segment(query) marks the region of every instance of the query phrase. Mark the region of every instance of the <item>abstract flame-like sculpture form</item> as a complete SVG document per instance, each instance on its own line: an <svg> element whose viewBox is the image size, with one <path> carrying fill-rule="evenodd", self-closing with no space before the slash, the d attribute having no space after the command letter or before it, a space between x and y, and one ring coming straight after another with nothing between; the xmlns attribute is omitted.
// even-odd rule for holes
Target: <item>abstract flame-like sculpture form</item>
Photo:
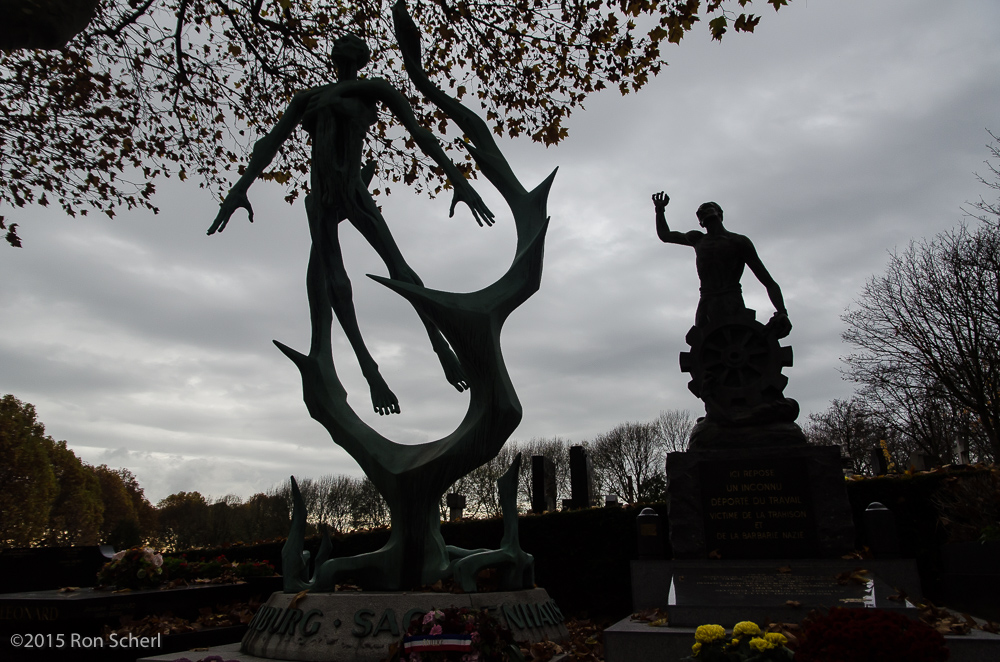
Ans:
<svg viewBox="0 0 1000 662"><path fill-rule="evenodd" d="M512 212L517 232L516 254L507 272L493 284L477 292L455 293L433 290L381 277L369 276L404 297L438 327L461 361L470 389L470 406L458 429L440 440L419 445L402 445L385 438L360 419L347 402L347 395L334 367L331 345L331 308L321 267L306 276L313 338L308 356L275 341L276 346L297 365L303 380L304 399L311 416L326 427L334 441L352 455L389 504L391 521L390 540L379 551L348 558L327 559L329 548L324 544L317 557L311 581L304 576L303 552L304 514L296 517L283 554L286 592L304 590L333 590L335 582L349 575L366 588L385 590L413 589L453 575L459 562L473 552L447 547L440 533L439 498L457 480L496 456L520 421L523 411L506 369L500 347L500 331L507 316L537 290L540 284L544 238L547 226L546 200L555 172L530 192L519 183L484 120L430 82L420 63L420 34L401 0L393 8L394 25L407 71L416 88L446 113L458 125L472 144L466 146L484 175L501 193Z"/></svg>

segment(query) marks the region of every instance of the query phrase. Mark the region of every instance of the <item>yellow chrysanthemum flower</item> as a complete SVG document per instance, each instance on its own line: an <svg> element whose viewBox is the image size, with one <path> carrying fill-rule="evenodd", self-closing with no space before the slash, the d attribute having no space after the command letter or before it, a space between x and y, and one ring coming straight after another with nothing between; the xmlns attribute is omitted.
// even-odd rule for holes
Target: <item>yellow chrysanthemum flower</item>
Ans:
<svg viewBox="0 0 1000 662"><path fill-rule="evenodd" d="M740 637L746 635L752 635L750 636L760 635L761 631L757 624L749 621L744 621L736 624L733 629L733 635L736 637Z"/></svg>
<svg viewBox="0 0 1000 662"><path fill-rule="evenodd" d="M735 638L731 640L731 644L732 646L736 646L738 645L740 641L738 638Z"/></svg>
<svg viewBox="0 0 1000 662"><path fill-rule="evenodd" d="M697 656L702 648L702 644L700 643L695 643L692 647L692 654L693 656Z"/></svg>
<svg viewBox="0 0 1000 662"><path fill-rule="evenodd" d="M754 637L749 642L750 647L761 653L776 647L776 644L759 637Z"/></svg>
<svg viewBox="0 0 1000 662"><path fill-rule="evenodd" d="M776 646L783 646L787 644L788 640L783 634L775 632L769 632L764 635L764 638L768 641L772 643Z"/></svg>
<svg viewBox="0 0 1000 662"><path fill-rule="evenodd" d="M708 624L700 626L696 629L695 636L696 642L707 644L723 638L727 635L724 627L716 624Z"/></svg>

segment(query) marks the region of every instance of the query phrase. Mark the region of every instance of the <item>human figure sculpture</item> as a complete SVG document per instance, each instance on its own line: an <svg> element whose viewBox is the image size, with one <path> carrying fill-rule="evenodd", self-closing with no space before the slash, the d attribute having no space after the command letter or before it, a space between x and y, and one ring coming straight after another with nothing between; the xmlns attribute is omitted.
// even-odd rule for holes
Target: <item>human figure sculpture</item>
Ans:
<svg viewBox="0 0 1000 662"><path fill-rule="evenodd" d="M492 226L494 215L441 148L433 134L419 126L406 97L381 78L361 79L357 74L371 59L366 43L352 34L337 38L331 52L337 75L336 82L297 93L272 131L255 143L248 167L222 203L208 234L222 231L237 208L245 208L252 223L254 213L247 196L249 187L268 165L299 124L312 138L311 193L304 199L313 242L308 269L310 275L321 268L325 274L330 304L351 344L369 386L374 410L381 415L400 412L398 400L383 378L361 335L355 310L350 279L346 271L338 235L340 222L346 219L361 233L385 264L393 280L420 286L422 281L404 259L367 187L375 171L372 161L362 167L363 146L369 128L377 121L377 102L381 102L401 123L419 147L443 169L455 190L450 212L453 217L457 202L466 202L479 226ZM439 330L423 312L417 311L449 382L460 392L469 387L461 363Z"/></svg>
<svg viewBox="0 0 1000 662"><path fill-rule="evenodd" d="M334 190L314 187L308 207L313 246L306 281L312 339L306 354L275 340L275 345L296 365L302 378L303 400L311 416L328 430L331 440L350 454L388 503L390 523L389 537L380 549L353 556L330 558L330 545L323 545L315 556L305 557L305 507L298 508L282 553L285 593L334 591L337 584L349 580L369 590L412 590L451 577L473 575L486 564L516 569L509 579L518 588L531 587L527 556L515 551L513 541L505 535L500 556L476 556L458 567L460 561L489 550L465 550L446 545L441 533L440 499L457 480L496 457L521 420L523 410L501 352L500 334L505 320L540 287L547 221L547 198L556 172L529 191L516 176L485 120L431 81L422 67L420 32L401 0L392 9L393 24L406 73L419 93L454 122L467 141L463 144L484 177L497 191L510 211L517 239L511 264L492 284L471 293L434 290L396 278L370 277L410 302L441 334L459 361L469 393L467 412L453 431L439 439L419 444L397 444L359 417L336 370L331 333L334 306L322 251L331 244L319 242L346 216L370 204L360 173L360 146L351 161L331 157L321 166L314 165L313 177ZM418 130L404 101L386 82L350 80L300 96L267 141L256 146L252 163L256 172L299 121L314 133L314 160L322 156L320 147L346 135L362 136L375 101L383 101L401 117L424 151L438 153L432 135ZM457 190L456 200L465 200L483 222L493 220L485 206L455 170L447 170ZM253 176L247 173L220 214L219 225L246 202L245 191ZM325 114L362 123L345 134L324 135L323 130L340 131L340 124L319 122ZM365 223L382 222L372 211L360 220ZM335 168L344 168L336 177L319 177ZM347 55L345 67L359 60Z"/></svg>
<svg viewBox="0 0 1000 662"><path fill-rule="evenodd" d="M724 228L722 208L715 202L704 203L696 210L699 223L704 230L681 232L670 230L664 213L670 197L661 192L652 196L656 214L656 230L660 241L693 247L696 257L696 266L700 281L700 298L695 317L695 323L686 338L693 351L681 353L681 369L693 376L688 388L705 402L706 414L693 429L689 448L741 445L750 440L752 444L804 443L804 436L794 421L799 412L798 403L781 395L787 380L780 370L792 364L791 347L780 347L778 340L789 335L791 327L780 288L762 263L751 240ZM765 288L776 311L765 326L757 322L753 311L746 308L740 283L745 267L749 269Z"/></svg>
<svg viewBox="0 0 1000 662"><path fill-rule="evenodd" d="M716 202L706 202L699 207L696 214L704 231L694 230L683 232L669 230L664 211L670 199L663 191L652 196L656 213L656 228L658 237L664 242L690 246L695 250L697 271L701 282L700 299L695 318L695 325L704 327L711 321L718 321L738 314L746 309L742 294L741 279L745 266L749 268L765 288L776 311L769 324L781 337L787 336L791 329L780 288L763 265L752 242L748 237L728 231L723 225L723 211Z"/></svg>

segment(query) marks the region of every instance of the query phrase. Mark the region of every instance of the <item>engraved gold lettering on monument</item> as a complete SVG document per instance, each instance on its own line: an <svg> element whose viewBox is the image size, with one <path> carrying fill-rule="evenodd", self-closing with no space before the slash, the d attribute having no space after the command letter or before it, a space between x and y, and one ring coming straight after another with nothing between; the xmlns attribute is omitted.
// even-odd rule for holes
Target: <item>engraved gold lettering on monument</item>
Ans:
<svg viewBox="0 0 1000 662"><path fill-rule="evenodd" d="M791 459L774 459L767 461L760 461L751 466L738 466L736 462L719 462L702 468L702 493L705 522L706 542L710 549L721 548L729 553L765 556L764 551L785 544L802 545L815 536L808 496L808 475L801 463Z"/></svg>

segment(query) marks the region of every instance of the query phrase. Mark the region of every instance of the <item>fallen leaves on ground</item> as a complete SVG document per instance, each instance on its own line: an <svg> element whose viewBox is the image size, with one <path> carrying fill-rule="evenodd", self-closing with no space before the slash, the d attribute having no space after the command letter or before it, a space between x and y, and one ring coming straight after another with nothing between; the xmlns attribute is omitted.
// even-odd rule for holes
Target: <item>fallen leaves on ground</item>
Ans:
<svg viewBox="0 0 1000 662"><path fill-rule="evenodd" d="M978 626L975 620L967 615L960 615L928 603L919 607L919 615L920 619L944 635L965 635Z"/></svg>
<svg viewBox="0 0 1000 662"><path fill-rule="evenodd" d="M869 582L868 571L862 568L855 568L854 570L847 572L840 573L836 576L836 580L839 585L846 585L850 584L865 585Z"/></svg>
<svg viewBox="0 0 1000 662"><path fill-rule="evenodd" d="M668 614L664 611L658 608L652 608L631 614L631 620L636 621L647 622L650 626L659 627L663 627L668 625Z"/></svg>
<svg viewBox="0 0 1000 662"><path fill-rule="evenodd" d="M565 622L570 638L562 648L567 655L567 660L575 662L603 662L604 658L603 643L603 631L610 623L598 623L590 619L582 619L570 618Z"/></svg>
<svg viewBox="0 0 1000 662"><path fill-rule="evenodd" d="M857 560L872 559L873 555L870 549L866 546L860 550L856 550L848 554L841 556L841 559L848 560Z"/></svg>
<svg viewBox="0 0 1000 662"><path fill-rule="evenodd" d="M547 662L557 655L563 653L563 648L554 642L546 641L532 643L527 649L521 649L525 659L534 662Z"/></svg>
<svg viewBox="0 0 1000 662"><path fill-rule="evenodd" d="M257 600L248 602L235 602L224 605L216 605L214 609L209 607L200 608L198 619L192 621L174 616L171 612L152 615L139 619L134 619L130 616L121 616L120 621L121 627L115 629L105 626L103 635L106 639L113 633L120 637L129 635L137 637L178 634L222 627L230 627L248 624L259 606Z"/></svg>

